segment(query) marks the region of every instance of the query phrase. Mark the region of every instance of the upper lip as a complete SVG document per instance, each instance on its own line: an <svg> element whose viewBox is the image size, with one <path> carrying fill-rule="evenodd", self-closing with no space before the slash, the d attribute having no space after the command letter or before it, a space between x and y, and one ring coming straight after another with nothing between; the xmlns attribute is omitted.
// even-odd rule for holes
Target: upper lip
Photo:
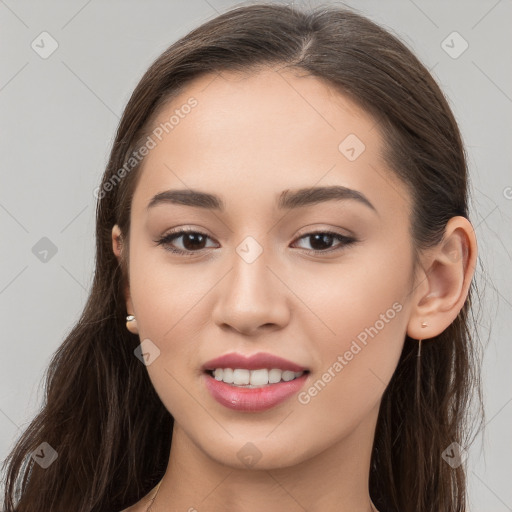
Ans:
<svg viewBox="0 0 512 512"><path fill-rule="evenodd" d="M269 353L257 353L247 357L241 354L233 353L229 353L219 357L208 361L202 365L202 370L205 371L213 370L217 368L248 369L248 370L265 369L275 369L287 370L296 372L307 371L307 369L295 363Z"/></svg>

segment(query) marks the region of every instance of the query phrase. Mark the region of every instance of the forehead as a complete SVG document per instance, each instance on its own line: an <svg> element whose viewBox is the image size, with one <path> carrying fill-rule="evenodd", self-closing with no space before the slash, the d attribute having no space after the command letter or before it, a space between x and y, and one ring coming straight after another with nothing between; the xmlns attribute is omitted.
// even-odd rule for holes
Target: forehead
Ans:
<svg viewBox="0 0 512 512"><path fill-rule="evenodd" d="M274 199L275 194L285 189L329 185L342 185L364 191L365 196L374 197L374 204L386 199L391 207L407 207L408 197L404 185L387 169L381 156L382 140L374 119L349 99L323 80L300 71L265 69L250 73L225 72L203 76L189 83L182 92L160 109L151 126L155 146L144 159L140 171L142 175L134 197L134 208L148 202L154 194L170 188L190 188L206 190L221 196L229 196L234 190L241 206L261 195Z"/></svg>

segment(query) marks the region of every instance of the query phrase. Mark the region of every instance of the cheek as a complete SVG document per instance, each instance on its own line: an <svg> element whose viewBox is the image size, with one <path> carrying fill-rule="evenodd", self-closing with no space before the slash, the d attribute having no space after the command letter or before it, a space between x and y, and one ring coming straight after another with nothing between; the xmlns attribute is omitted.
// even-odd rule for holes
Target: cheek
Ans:
<svg viewBox="0 0 512 512"><path fill-rule="evenodd" d="M396 368L404 343L408 318L407 295L409 291L409 262L404 256L407 252L388 249L388 254L376 250L377 258L365 255L358 261L349 262L336 273L331 273L302 282L306 288L316 282L308 295L308 305L312 311L318 312L318 319L305 324L309 339L316 340L316 348L321 360L315 379L316 384L303 397L303 403L316 403L315 407L328 409L338 413L338 420L349 410L354 412L358 410L363 414L380 399Z"/></svg>
<svg viewBox="0 0 512 512"><path fill-rule="evenodd" d="M205 267L199 265L177 264L175 257L165 251L162 247L148 247L148 242L143 242L130 248L130 292L140 321L138 325L140 334L167 344L172 342L187 323L189 316L197 305L213 285L216 277L208 273Z"/></svg>
<svg viewBox="0 0 512 512"><path fill-rule="evenodd" d="M145 274L141 281L134 280L132 296L137 309L139 333L141 339L149 338L157 345L160 351L160 364L165 363L165 367L170 369L174 372L190 372L197 360L197 345L201 337L201 330L203 326L201 320L210 316L198 317L204 309L205 296L211 285L207 287L207 282L193 281L180 277L178 272L169 269L162 271L155 266Z"/></svg>
<svg viewBox="0 0 512 512"><path fill-rule="evenodd" d="M309 310L307 317L312 320L307 322L317 330L310 333L310 339L314 340L320 334L322 338L332 340L329 344L338 350L343 348L347 341L357 338L363 343L371 339L387 339L392 340L405 328L405 304L409 290L408 273L409 262L392 252L386 255L379 251L375 251L380 255L377 259L372 256L371 251L364 251L370 254L358 253L356 257L344 260L341 265L318 267L308 273L303 271L300 277L295 276L294 281L299 296L306 297L305 304Z"/></svg>
<svg viewBox="0 0 512 512"><path fill-rule="evenodd" d="M297 398L299 405L297 420L314 432L321 432L325 439L340 438L350 433L378 405L399 361L405 335L405 307L397 301L392 302L391 297L369 305L367 300L360 305L364 306L361 310L357 301L347 302L345 311L337 310L337 314L331 316L332 324L337 332L335 336L326 335L317 341L317 350L323 363L311 375L310 382L299 394Z"/></svg>
<svg viewBox="0 0 512 512"><path fill-rule="evenodd" d="M148 339L157 347L159 354L146 368L155 389L164 404L171 413L179 403L186 399L185 378L190 379L190 371L197 371L194 365L197 359L197 340L198 332L197 311L201 309L202 299L210 287L208 281L197 279L192 282L188 279L184 279L182 270L177 265L166 264L162 255L155 255L159 250L144 250L135 246L130 255L130 293L137 316L137 323L141 342Z"/></svg>

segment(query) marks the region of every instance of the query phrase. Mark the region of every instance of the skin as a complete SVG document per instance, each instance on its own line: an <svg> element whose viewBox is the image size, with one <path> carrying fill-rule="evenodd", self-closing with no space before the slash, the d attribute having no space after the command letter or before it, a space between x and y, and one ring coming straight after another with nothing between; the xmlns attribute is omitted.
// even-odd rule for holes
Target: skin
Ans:
<svg viewBox="0 0 512 512"><path fill-rule="evenodd" d="M267 69L244 75L229 73L197 79L160 112L154 126L169 119L173 111L193 96L199 103L145 158L132 204L129 250L129 285L126 289L126 310L137 317L128 327L143 340L149 337L161 353L146 369L158 395L175 420L169 463L150 511L307 511L371 512L368 485L369 465L380 401L399 360L406 335L425 340L441 333L457 316L466 298L478 254L473 226L463 217L453 217L447 224L444 242L421 254L421 263L414 273L410 222L411 196L403 183L386 167L381 156L382 138L372 118L348 99L317 78L288 70ZM217 403L204 386L201 365L209 359L231 352L246 354L270 352L306 367L311 371L303 390L313 386L365 328L372 326L397 302L402 308L322 390L305 405L294 396L268 411L253 413L236 412ZM364 193L377 212L354 200L328 201L287 212L275 208L282 190L338 184ZM174 204L161 204L146 212L146 207L154 195L165 190L191 188L220 195L227 206L225 212ZM173 228L191 227L211 237L197 250L186 236L170 242L175 247L196 250L190 257L173 254L154 242ZM305 234L325 230L357 238L357 243L345 246L334 237L324 250ZM261 246L263 253L249 265L235 250L247 236L252 236ZM352 162L337 147L351 133L365 144L365 150ZM262 455L256 465L248 468L236 453L250 441ZM118 225L112 229L113 250L120 262L124 253ZM157 488L128 510L134 512L145 511ZM306 252L320 247L315 255Z"/></svg>

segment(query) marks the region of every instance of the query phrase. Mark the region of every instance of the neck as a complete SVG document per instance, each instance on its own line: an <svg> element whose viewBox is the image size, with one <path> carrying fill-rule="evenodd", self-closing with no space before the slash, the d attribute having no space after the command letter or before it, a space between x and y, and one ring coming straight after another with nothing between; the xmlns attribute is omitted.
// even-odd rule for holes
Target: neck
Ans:
<svg viewBox="0 0 512 512"><path fill-rule="evenodd" d="M215 460L190 439L182 428L175 421L171 450L167 469L150 508L150 512L159 512L171 510L222 512L233 512L241 510L245 512L280 512L284 510L319 512L377 512L369 498L368 481L371 453L378 410L378 405L373 413L366 418L347 436L334 445L326 446L325 450L290 467L271 467L263 469L231 467Z"/></svg>

